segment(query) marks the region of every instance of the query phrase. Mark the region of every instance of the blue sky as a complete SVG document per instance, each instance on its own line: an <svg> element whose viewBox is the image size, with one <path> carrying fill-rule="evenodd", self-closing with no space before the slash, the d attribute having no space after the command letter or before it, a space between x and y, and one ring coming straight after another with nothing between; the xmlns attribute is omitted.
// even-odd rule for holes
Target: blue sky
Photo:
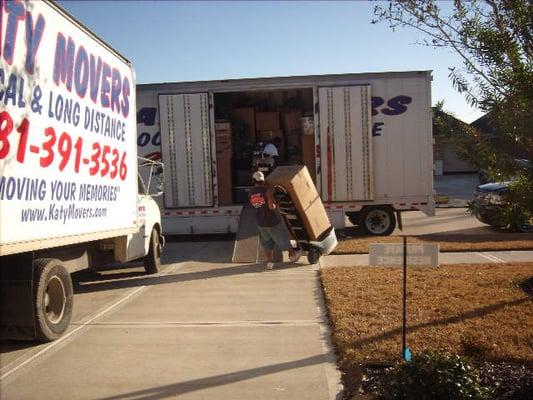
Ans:
<svg viewBox="0 0 533 400"><path fill-rule="evenodd" d="M445 109L452 112L461 119L469 123L483 114L468 106L461 95L455 92L448 77L448 67L461 65L458 57L447 50L430 48L415 44L423 38L418 32L406 29L393 31L384 23L372 25L374 3L360 1L350 2L289 1L285 2L254 1L211 2L167 1L90 1L62 0L59 4L130 60L135 66L138 83L142 83L322 74L419 70L433 70L432 101L445 100Z"/></svg>

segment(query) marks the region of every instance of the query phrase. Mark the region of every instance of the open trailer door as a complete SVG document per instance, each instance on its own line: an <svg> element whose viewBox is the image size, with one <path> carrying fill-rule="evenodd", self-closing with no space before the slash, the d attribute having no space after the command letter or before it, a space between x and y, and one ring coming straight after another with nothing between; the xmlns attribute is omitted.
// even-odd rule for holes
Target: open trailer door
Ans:
<svg viewBox="0 0 533 400"><path fill-rule="evenodd" d="M211 138L209 111L209 95L204 93L160 95L159 100L162 157L167 173L165 173L165 190L164 195L165 207L170 208L195 207L213 207L213 188Z"/></svg>
<svg viewBox="0 0 533 400"><path fill-rule="evenodd" d="M373 200L372 148L371 133L371 89L369 84L361 86L337 87L319 87L320 142L321 146L321 188L323 200L327 202L338 202L362 200Z"/></svg>

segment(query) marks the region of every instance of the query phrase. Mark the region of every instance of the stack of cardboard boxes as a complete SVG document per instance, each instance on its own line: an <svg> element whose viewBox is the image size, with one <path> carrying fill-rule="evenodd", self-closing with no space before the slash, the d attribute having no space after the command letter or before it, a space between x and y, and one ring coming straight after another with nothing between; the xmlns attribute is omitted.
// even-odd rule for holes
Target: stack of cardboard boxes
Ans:
<svg viewBox="0 0 533 400"><path fill-rule="evenodd" d="M218 177L218 193L219 205L223 206L232 204L232 171L231 167L232 153L232 135L231 124L224 120L217 120L215 124L216 153Z"/></svg>
<svg viewBox="0 0 533 400"><path fill-rule="evenodd" d="M303 116L301 110L281 111L258 111L253 107L240 107L232 110L232 118L239 121L239 130L235 139L242 145L254 146L256 142L272 142L276 137L280 139L281 143L278 149L280 163L297 164L306 166L314 182L316 178L315 167L315 149L313 116ZM219 192L220 204L230 204L232 189L231 185L235 183L235 202L244 197L239 192L252 185L251 174L251 162L243 153L235 154L236 159L232 161L231 137L232 131L230 123L226 121L217 121L217 163L220 175L224 177L223 184L219 186ZM232 182L231 169L232 164L235 168ZM224 150L218 150L221 145Z"/></svg>
<svg viewBox="0 0 533 400"><path fill-rule="evenodd" d="M316 183L315 158L314 128L313 116L305 116L300 119L300 124L302 133L301 138L302 160L303 163L307 168L312 178Z"/></svg>
<svg viewBox="0 0 533 400"><path fill-rule="evenodd" d="M310 240L315 241L320 241L331 227L331 223L328 217L320 197L306 167L299 165L293 165L291 166L281 166L275 169L266 179L271 187L280 186L288 193L296 209Z"/></svg>
<svg viewBox="0 0 533 400"><path fill-rule="evenodd" d="M300 164L302 161L301 153L300 149L301 145L301 138L302 134L300 126L301 111L289 111L283 113L283 123L286 135L287 147L288 159L287 161L292 164Z"/></svg>
<svg viewBox="0 0 533 400"><path fill-rule="evenodd" d="M281 161L285 161L285 138L283 132L280 128L280 117L279 112L276 111L272 112L256 112L256 133L258 141L267 142L272 142L277 137L281 140L281 144L278 149L279 157Z"/></svg>

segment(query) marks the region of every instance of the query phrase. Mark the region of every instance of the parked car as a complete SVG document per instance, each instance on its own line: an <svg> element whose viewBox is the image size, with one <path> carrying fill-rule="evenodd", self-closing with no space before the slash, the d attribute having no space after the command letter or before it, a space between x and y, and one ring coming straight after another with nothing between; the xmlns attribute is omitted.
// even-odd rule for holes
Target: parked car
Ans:
<svg viewBox="0 0 533 400"><path fill-rule="evenodd" d="M477 219L486 224L497 227L505 227L509 224L502 219L500 211L503 206L507 204L507 196L509 192L509 186L512 181L486 183L478 186L474 194L473 202L470 203L470 208ZM533 221L527 220L525 216L518 215L516 219L518 222L512 227L522 232L533 232ZM532 164L527 160L517 160L519 167L528 169L532 168Z"/></svg>

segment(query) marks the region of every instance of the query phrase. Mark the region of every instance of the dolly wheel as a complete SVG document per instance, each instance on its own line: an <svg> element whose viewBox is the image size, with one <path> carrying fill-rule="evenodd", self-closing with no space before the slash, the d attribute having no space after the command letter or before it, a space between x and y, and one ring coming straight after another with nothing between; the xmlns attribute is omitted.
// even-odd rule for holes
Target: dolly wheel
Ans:
<svg viewBox="0 0 533 400"><path fill-rule="evenodd" d="M315 264L319 261L321 254L319 250L313 247L309 249L307 256L308 262L311 264Z"/></svg>

